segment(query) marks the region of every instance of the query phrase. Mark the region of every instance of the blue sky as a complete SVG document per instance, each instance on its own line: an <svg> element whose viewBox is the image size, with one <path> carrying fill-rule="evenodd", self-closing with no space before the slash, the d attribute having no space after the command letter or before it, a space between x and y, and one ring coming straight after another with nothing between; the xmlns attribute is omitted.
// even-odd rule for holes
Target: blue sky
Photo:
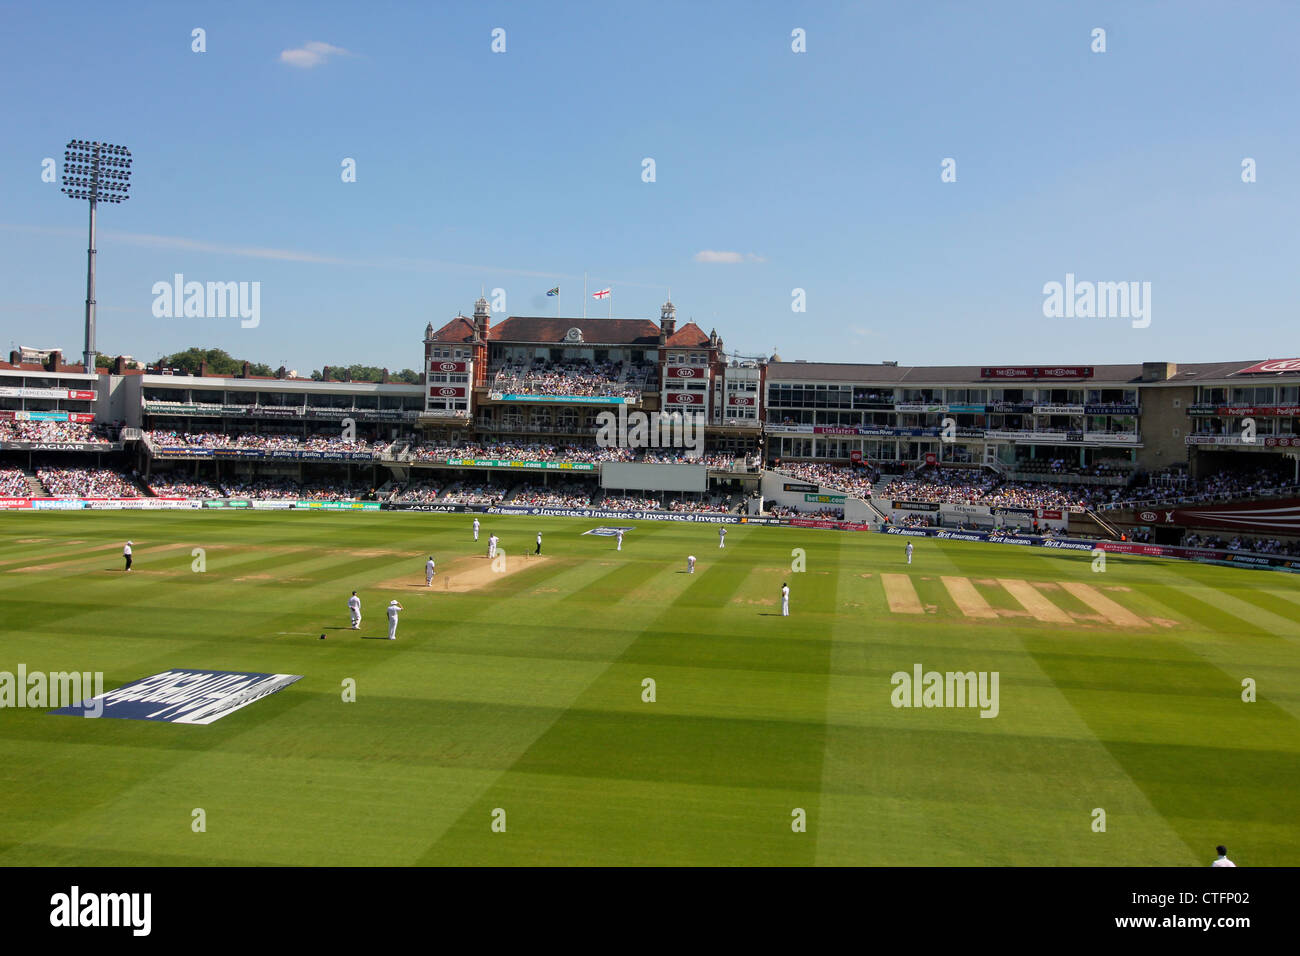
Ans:
<svg viewBox="0 0 1300 956"><path fill-rule="evenodd" d="M1295 356L1300 130L1297 115L1299 7L1291 3L466 3L17 4L8 6L0 39L4 142L0 157L0 342L82 351L86 209L41 180L41 163L74 137L126 143L135 157L131 200L101 209L98 282L99 351L147 358L195 344L301 370L351 361L397 368L418 364L423 326L471 309L481 287L505 289L509 314L553 314L547 288L560 285L565 315L581 315L582 274L613 290L615 316L655 318L670 287L680 318L717 328L731 350L803 359L921 364L1189 361ZM232 319L154 317L152 285L180 273L188 280L261 282L261 324L248 330ZM1043 317L1043 286L1070 273L1082 280L1151 282L1151 322ZM941 183L941 161L955 158L957 182ZM1242 183L1243 158L1256 160L1258 182ZM793 29L806 30L807 53L791 52ZM341 182L341 162L356 159L357 182ZM792 289L805 289L807 312L791 312ZM191 52L193 28L206 30L206 53ZM506 53L492 53L492 29L505 29ZM1093 29L1106 30L1106 53L1091 52ZM656 182L641 181L644 157L655 159ZM737 262L698 261L711 251Z"/></svg>

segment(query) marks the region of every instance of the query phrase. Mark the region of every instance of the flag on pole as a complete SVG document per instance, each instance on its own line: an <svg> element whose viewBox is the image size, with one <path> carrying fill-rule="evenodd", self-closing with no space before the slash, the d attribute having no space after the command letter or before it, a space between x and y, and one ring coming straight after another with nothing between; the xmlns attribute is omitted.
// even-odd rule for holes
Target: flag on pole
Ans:
<svg viewBox="0 0 1300 956"><path fill-rule="evenodd" d="M592 297L598 299L602 299L610 297L612 293L610 288L606 288L592 293Z"/></svg>
<svg viewBox="0 0 1300 956"><path fill-rule="evenodd" d="M560 294L560 290L558 286L553 288L546 293L547 296L557 296Z"/></svg>

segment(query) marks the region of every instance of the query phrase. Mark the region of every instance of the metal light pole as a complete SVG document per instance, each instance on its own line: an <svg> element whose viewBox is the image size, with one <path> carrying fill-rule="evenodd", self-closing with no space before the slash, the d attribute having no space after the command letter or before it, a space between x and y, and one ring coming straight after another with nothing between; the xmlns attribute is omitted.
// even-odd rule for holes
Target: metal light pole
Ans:
<svg viewBox="0 0 1300 956"><path fill-rule="evenodd" d="M96 209L98 201L120 203L128 198L131 161L131 153L126 147L94 141L74 140L66 145L62 192L71 198L89 200L89 231L85 325L84 366L87 373L95 374L95 243Z"/></svg>

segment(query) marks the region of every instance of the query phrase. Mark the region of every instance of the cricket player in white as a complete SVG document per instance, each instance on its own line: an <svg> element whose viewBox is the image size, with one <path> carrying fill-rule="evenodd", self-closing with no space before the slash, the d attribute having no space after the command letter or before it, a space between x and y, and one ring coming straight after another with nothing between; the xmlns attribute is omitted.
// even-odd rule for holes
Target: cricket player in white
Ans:
<svg viewBox="0 0 1300 956"><path fill-rule="evenodd" d="M361 620L361 606L359 598L354 590L348 601L348 605L351 617L351 629L358 630Z"/></svg>
<svg viewBox="0 0 1300 956"><path fill-rule="evenodd" d="M426 577L426 586L430 586L435 573L435 560L431 555L425 565Z"/></svg>
<svg viewBox="0 0 1300 956"><path fill-rule="evenodd" d="M488 540L488 559L496 558L496 554L498 542L498 537L493 533Z"/></svg>
<svg viewBox="0 0 1300 956"><path fill-rule="evenodd" d="M475 516L473 523L473 536L475 542L479 540L480 523L479 519Z"/></svg>
<svg viewBox="0 0 1300 956"><path fill-rule="evenodd" d="M387 612L389 623L389 632L388 639L394 641L398 624L399 613L403 608L396 599L392 599L387 608Z"/></svg>
<svg viewBox="0 0 1300 956"><path fill-rule="evenodd" d="M789 616L789 594L790 590L787 583L783 583L782 592L782 616Z"/></svg>
<svg viewBox="0 0 1300 956"><path fill-rule="evenodd" d="M909 541L906 546L906 551L907 563L909 566L912 562L913 550L913 544Z"/></svg>
<svg viewBox="0 0 1300 956"><path fill-rule="evenodd" d="M693 574L695 569L696 557L693 555L689 555L687 561L687 567L688 573Z"/></svg>
<svg viewBox="0 0 1300 956"><path fill-rule="evenodd" d="M617 529L617 546L616 550L621 551L623 540L623 535L624 533L622 529Z"/></svg>
<svg viewBox="0 0 1300 956"><path fill-rule="evenodd" d="M1236 867L1235 863L1228 859L1226 847L1221 845L1215 849L1220 856L1210 865L1213 867Z"/></svg>
<svg viewBox="0 0 1300 956"><path fill-rule="evenodd" d="M725 536L728 530L724 527L719 527L719 548L725 548Z"/></svg>
<svg viewBox="0 0 1300 956"><path fill-rule="evenodd" d="M127 541L124 547L123 554L125 561L125 571L129 572L131 570L132 560L132 541Z"/></svg>
<svg viewBox="0 0 1300 956"><path fill-rule="evenodd" d="M542 533L538 532L536 540L536 547L535 554L540 556L542 547Z"/></svg>

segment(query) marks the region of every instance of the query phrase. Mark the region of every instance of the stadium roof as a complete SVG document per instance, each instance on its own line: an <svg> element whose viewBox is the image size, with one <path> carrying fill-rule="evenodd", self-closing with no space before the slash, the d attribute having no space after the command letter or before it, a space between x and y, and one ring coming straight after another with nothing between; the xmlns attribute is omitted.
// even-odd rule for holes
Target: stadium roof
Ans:
<svg viewBox="0 0 1300 956"><path fill-rule="evenodd" d="M467 342L472 338L474 328L472 320L467 317L458 315L449 322L432 334L432 340L442 342Z"/></svg>
<svg viewBox="0 0 1300 956"><path fill-rule="evenodd" d="M1149 366L1167 366L1167 373L1146 381L1143 363L1092 366L1093 374L1087 378L1057 378L1047 377L1012 379L984 378L981 370L991 366L949 366L913 367L856 363L773 362L768 365L768 381L804 381L914 386L962 384L1010 388L1054 383L1062 387L1092 385L1190 386L1207 382L1222 382L1234 385L1267 384L1280 380L1300 382L1300 370L1249 372L1244 371L1268 360L1239 360L1227 362L1178 364L1172 363L1145 363Z"/></svg>
<svg viewBox="0 0 1300 956"><path fill-rule="evenodd" d="M486 336L490 342L512 342L565 345L568 331L577 327L582 333L584 344L658 346L660 326L653 321L642 319L619 319L512 316L489 328ZM466 342L472 339L474 330L473 319L463 316L458 316L433 333L432 340L440 342Z"/></svg>
<svg viewBox="0 0 1300 956"><path fill-rule="evenodd" d="M1052 379L998 379L981 377L981 370L990 366L943 366L921 367L849 363L785 362L769 363L767 381L810 381L918 386L963 383L988 387L1015 387L1056 382L1062 387L1087 383L1140 384L1142 380L1141 364L1127 365L1092 366L1093 374L1090 378Z"/></svg>
<svg viewBox="0 0 1300 956"><path fill-rule="evenodd" d="M658 346L660 327L656 322L643 319L606 319L547 317L510 317L489 329L489 340L497 342L563 343L570 328L578 328L582 333L584 344L636 345Z"/></svg>
<svg viewBox="0 0 1300 956"><path fill-rule="evenodd" d="M53 370L47 368L43 365L36 363L22 363L0 362L0 371L16 371L35 374L86 374L84 364L60 364ZM100 368L96 370L96 374L108 374L108 369Z"/></svg>
<svg viewBox="0 0 1300 956"><path fill-rule="evenodd" d="M709 346L710 342L709 336L694 322L689 322L667 339L667 345L671 347L689 347L696 348Z"/></svg>

